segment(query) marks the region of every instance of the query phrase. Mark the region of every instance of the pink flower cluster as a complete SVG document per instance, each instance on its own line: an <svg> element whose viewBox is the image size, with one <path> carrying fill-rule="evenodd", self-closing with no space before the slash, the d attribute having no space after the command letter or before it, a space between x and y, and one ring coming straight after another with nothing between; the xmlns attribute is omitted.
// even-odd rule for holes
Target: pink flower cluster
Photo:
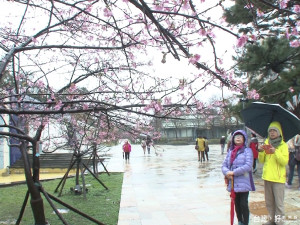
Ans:
<svg viewBox="0 0 300 225"><path fill-rule="evenodd" d="M161 102L156 101L152 101L150 104L145 107L144 106L144 111L148 112L149 110L153 109L156 111L154 112L159 112L163 110L163 105L162 107Z"/></svg>
<svg viewBox="0 0 300 225"><path fill-rule="evenodd" d="M279 3L281 9L287 8L287 5L290 0L280 0Z"/></svg>
<svg viewBox="0 0 300 225"><path fill-rule="evenodd" d="M258 100L260 96L259 95L256 90L251 90L247 92L247 98L249 99L253 99Z"/></svg>
<svg viewBox="0 0 300 225"><path fill-rule="evenodd" d="M238 39L237 46L238 47L242 47L247 43L248 39L249 38L245 35L243 35Z"/></svg>
<svg viewBox="0 0 300 225"><path fill-rule="evenodd" d="M102 11L104 12L104 16L107 17L111 17L113 15L111 11L112 10L110 10L107 8L106 8Z"/></svg>
<svg viewBox="0 0 300 225"><path fill-rule="evenodd" d="M200 59L200 55L198 54L197 54L193 55L193 56L189 58L189 63L194 64L196 64Z"/></svg>

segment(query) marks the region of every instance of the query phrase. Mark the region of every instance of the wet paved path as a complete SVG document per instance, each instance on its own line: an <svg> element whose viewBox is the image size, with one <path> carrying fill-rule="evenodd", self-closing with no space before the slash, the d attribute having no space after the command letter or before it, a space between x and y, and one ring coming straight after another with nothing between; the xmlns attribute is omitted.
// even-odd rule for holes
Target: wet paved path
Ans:
<svg viewBox="0 0 300 225"><path fill-rule="evenodd" d="M105 162L109 172L124 172L124 176L118 225L229 225L230 199L229 194L226 190L224 183L223 176L220 169L225 155L221 155L219 145L211 145L209 155L210 159L209 162L201 163L197 161L197 154L192 145L188 146L157 146L157 154L151 148L151 154L144 155L140 145L133 145L130 162L126 162L122 157L121 145L110 148L112 157ZM250 192L249 199L250 213L250 225L258 225L263 223L264 217L267 213L264 201L263 182L261 178L261 169L262 165L258 165L258 170L254 177L256 188L256 192ZM292 189L286 189L285 195L286 225L300 225L300 192L298 189L298 178L295 176ZM0 177L0 185L24 180L24 174L4 177ZM56 174L41 174L41 179L61 177L65 174L54 173ZM236 217L235 224L237 224Z"/></svg>
<svg viewBox="0 0 300 225"><path fill-rule="evenodd" d="M209 158L208 162L201 163L197 161L197 154L193 146L157 146L157 154L151 148L151 154L144 155L141 147L137 145L133 145L130 161L126 162L123 160L120 146L112 148L113 157L108 163L108 171L124 171L124 177L118 225L226 225L230 224L229 220L230 208L230 199L229 194L226 190L222 173L220 168L225 155L220 155L219 145L214 145L210 146ZM254 177L257 191L250 192L249 199L250 210L251 212L250 224L256 225L264 223L266 211L264 202L263 183L261 179L261 164L257 173ZM285 224L300 224L300 191L298 191L296 185L298 181L295 176L293 189L286 189L286 214L289 218ZM235 224L237 224L236 217Z"/></svg>

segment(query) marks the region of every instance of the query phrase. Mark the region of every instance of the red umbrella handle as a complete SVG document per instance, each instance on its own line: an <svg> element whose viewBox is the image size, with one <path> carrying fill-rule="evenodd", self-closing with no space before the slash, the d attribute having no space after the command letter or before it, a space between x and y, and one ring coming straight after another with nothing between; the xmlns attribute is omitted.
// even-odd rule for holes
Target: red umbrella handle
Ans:
<svg viewBox="0 0 300 225"><path fill-rule="evenodd" d="M233 225L234 219L234 201L235 197L234 186L234 178L232 175L231 182L231 195L230 193L231 200L230 219L230 224Z"/></svg>

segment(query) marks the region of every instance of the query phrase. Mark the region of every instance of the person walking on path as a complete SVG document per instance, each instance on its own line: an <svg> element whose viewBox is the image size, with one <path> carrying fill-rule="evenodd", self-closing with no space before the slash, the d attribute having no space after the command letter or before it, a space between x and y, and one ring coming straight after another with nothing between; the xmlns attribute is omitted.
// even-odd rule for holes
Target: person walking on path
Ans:
<svg viewBox="0 0 300 225"><path fill-rule="evenodd" d="M236 214L238 221L238 225L249 225L249 208L248 203L249 191L255 191L255 188L252 175L253 158L253 154L250 148L246 147L247 141L247 133L243 130L236 130L232 135L231 145L228 150L226 157L222 165L222 172L228 181L227 191L231 192L231 185L232 179L234 182L235 202L235 206Z"/></svg>
<svg viewBox="0 0 300 225"><path fill-rule="evenodd" d="M263 146L259 146L259 153L258 158L259 162L264 164L263 167L262 179L264 180L264 185L265 201L266 205L269 215L269 220L263 225L280 225L284 224L284 196L285 192L286 172L286 166L288 162L288 147L283 138L282 129L280 123L276 121L270 123L268 130L268 137L265 141Z"/></svg>
<svg viewBox="0 0 300 225"><path fill-rule="evenodd" d="M197 139L196 140L196 144L195 148L197 151L198 157L198 161L203 162L201 161L205 161L204 153L205 149L205 139L201 136L199 135Z"/></svg>
<svg viewBox="0 0 300 225"><path fill-rule="evenodd" d="M253 173L255 173L257 169L256 168L256 163L258 156L258 141L256 135L253 133L251 133L251 137L249 146L252 150L253 154Z"/></svg>
<svg viewBox="0 0 300 225"><path fill-rule="evenodd" d="M147 145L145 139L143 139L141 143L141 145L145 156L146 151L146 147Z"/></svg>
<svg viewBox="0 0 300 225"><path fill-rule="evenodd" d="M147 135L146 143L148 154L150 154L150 150L152 142L151 138L148 136Z"/></svg>
<svg viewBox="0 0 300 225"><path fill-rule="evenodd" d="M227 147L226 145L227 151L228 152L232 142L232 136L234 132L232 130L232 133L229 129L227 135L227 137L226 142L227 140Z"/></svg>
<svg viewBox="0 0 300 225"><path fill-rule="evenodd" d="M226 141L225 136L222 136L220 140L221 150L221 154L224 154L225 144Z"/></svg>
<svg viewBox="0 0 300 225"><path fill-rule="evenodd" d="M203 137L205 141L204 145L205 143L205 153L204 151L206 158L206 160L209 161L208 156L209 148L208 141L207 137Z"/></svg>
<svg viewBox="0 0 300 225"><path fill-rule="evenodd" d="M296 150L300 151L300 136L298 133L296 136L289 140L287 144L288 144L289 157L288 166L289 164L288 180L286 184L287 189L288 188L291 188L294 174L294 171L297 164L297 171L298 175L299 185L298 189L300 190L300 161L299 161L295 158L296 148L299 148Z"/></svg>
<svg viewBox="0 0 300 225"><path fill-rule="evenodd" d="M130 145L128 140L126 140L122 148L125 155L125 160L129 160L130 156L131 149L131 145Z"/></svg>

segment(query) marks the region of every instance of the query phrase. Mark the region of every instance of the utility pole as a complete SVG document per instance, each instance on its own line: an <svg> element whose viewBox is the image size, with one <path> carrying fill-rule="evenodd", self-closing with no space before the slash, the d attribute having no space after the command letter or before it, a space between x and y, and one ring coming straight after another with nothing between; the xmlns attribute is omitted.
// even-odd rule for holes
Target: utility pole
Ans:
<svg viewBox="0 0 300 225"><path fill-rule="evenodd" d="M250 101L246 98L245 97L244 93L243 92L243 96L244 97L240 98L240 102L242 102L242 108L244 111L245 106L245 102L246 102ZM246 129L245 123L243 123L243 129L246 133L249 138L249 135ZM248 137L248 141L250 140ZM249 143L246 144L248 145Z"/></svg>
<svg viewBox="0 0 300 225"><path fill-rule="evenodd" d="M242 109L246 108L245 107L245 102L248 102L249 101L248 98L245 98L245 95L242 91L243 96L244 97L240 98L240 102L242 102ZM245 122L243 128L245 131Z"/></svg>

